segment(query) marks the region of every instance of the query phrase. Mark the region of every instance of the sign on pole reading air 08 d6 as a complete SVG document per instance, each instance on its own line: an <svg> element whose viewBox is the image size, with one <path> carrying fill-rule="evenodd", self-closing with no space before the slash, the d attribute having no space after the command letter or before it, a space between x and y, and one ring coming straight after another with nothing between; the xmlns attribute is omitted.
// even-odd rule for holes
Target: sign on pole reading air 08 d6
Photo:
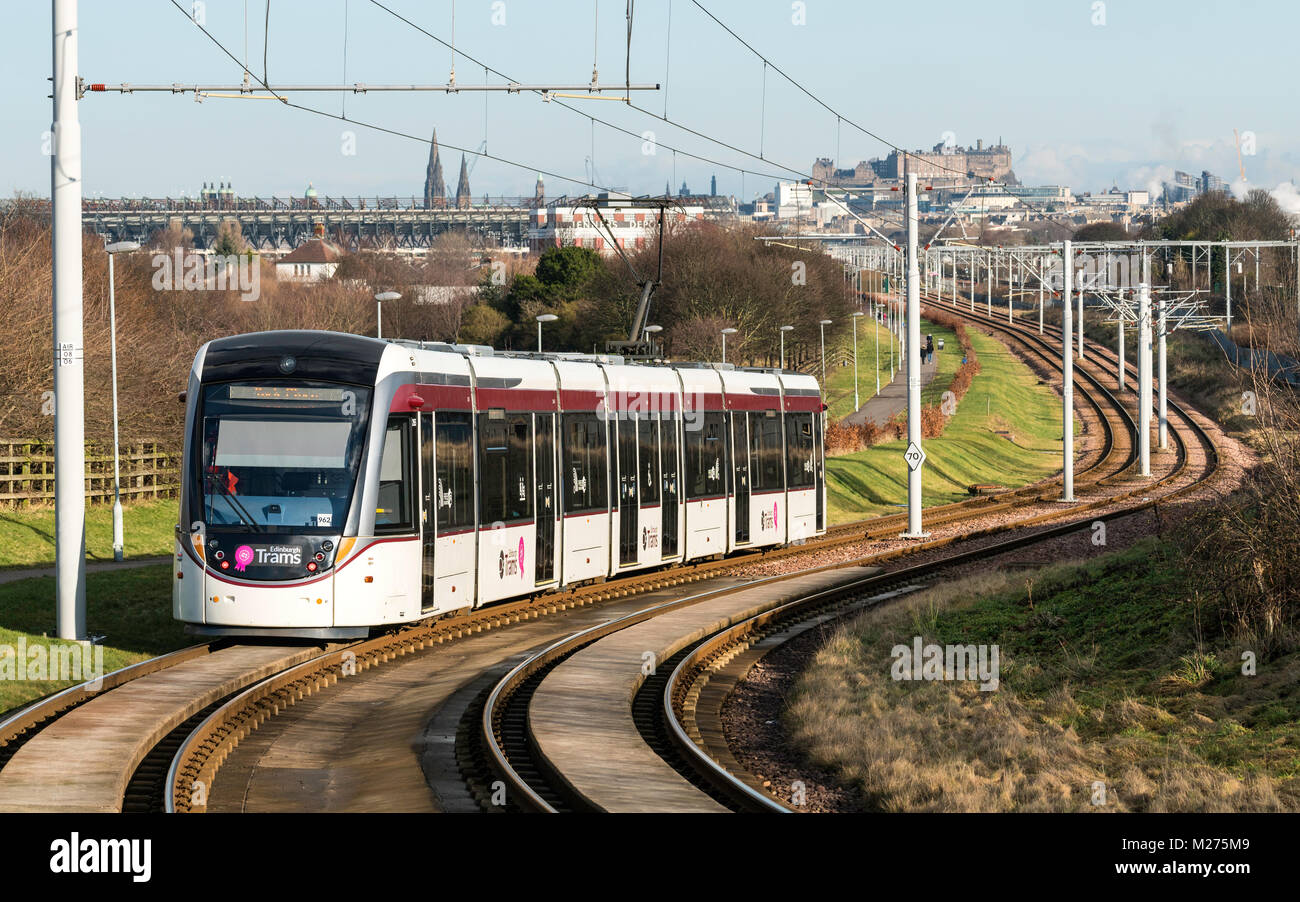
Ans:
<svg viewBox="0 0 1300 902"><path fill-rule="evenodd" d="M905 457L910 471L915 471L923 464L926 458L925 453L921 447L915 443L911 443L905 452Z"/></svg>

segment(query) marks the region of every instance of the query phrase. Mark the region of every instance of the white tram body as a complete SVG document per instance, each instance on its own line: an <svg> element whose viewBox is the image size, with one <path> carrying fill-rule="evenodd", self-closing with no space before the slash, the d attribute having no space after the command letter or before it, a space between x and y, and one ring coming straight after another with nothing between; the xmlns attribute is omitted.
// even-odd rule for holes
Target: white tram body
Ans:
<svg viewBox="0 0 1300 902"><path fill-rule="evenodd" d="M498 352L485 348L384 340L330 332L276 331L216 339L200 348L190 375L173 594L174 616L197 634L349 639L371 630L628 572L799 540L826 532L823 399L813 376L712 364L625 365L618 357Z"/></svg>

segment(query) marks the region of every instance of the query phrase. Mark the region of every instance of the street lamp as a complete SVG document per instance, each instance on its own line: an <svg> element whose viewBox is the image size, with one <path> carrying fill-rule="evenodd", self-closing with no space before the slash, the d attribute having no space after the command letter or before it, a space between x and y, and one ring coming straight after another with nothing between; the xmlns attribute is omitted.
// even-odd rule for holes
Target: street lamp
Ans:
<svg viewBox="0 0 1300 902"><path fill-rule="evenodd" d="M119 449L119 432L115 324L114 255L121 252L129 252L139 249L139 243L131 241L122 241L109 244L105 249L108 255L109 269L111 370L113 431L114 478L113 533L114 561L122 562L124 554L124 538L123 515L120 500Z"/></svg>
<svg viewBox="0 0 1300 902"><path fill-rule="evenodd" d="M792 331L795 327L791 325L784 325L779 327L780 341L780 369L784 370L784 355L785 333Z"/></svg>
<svg viewBox="0 0 1300 902"><path fill-rule="evenodd" d="M395 301L401 298L400 293L392 291L380 292L374 296L377 303L377 337L382 339L382 302L387 301Z"/></svg>
<svg viewBox="0 0 1300 902"><path fill-rule="evenodd" d="M819 321L820 331L821 359L822 386L824 391L826 385L825 362L825 351L824 332L825 326L832 323L832 319L823 319Z"/></svg>
<svg viewBox="0 0 1300 902"><path fill-rule="evenodd" d="M851 314L853 327L853 350L854 372L854 407L855 411L861 406L859 397L858 358L858 347L856 325L857 319L865 315L862 311L856 311Z"/></svg>
<svg viewBox="0 0 1300 902"><path fill-rule="evenodd" d="M721 330L722 340L722 363L726 364L726 336L732 334L736 334L738 330L734 328L729 327Z"/></svg>
<svg viewBox="0 0 1300 902"><path fill-rule="evenodd" d="M538 352L542 352L542 323L557 321L558 317L557 314L545 313L536 315L538 335Z"/></svg>

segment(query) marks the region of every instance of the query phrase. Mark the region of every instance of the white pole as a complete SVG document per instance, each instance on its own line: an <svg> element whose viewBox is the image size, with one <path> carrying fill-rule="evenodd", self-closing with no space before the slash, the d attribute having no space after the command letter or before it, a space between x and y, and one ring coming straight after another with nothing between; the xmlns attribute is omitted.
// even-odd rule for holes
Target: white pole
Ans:
<svg viewBox="0 0 1300 902"><path fill-rule="evenodd" d="M976 272L975 253L973 250L969 256L968 275L970 303L970 311L973 315L975 311L975 298Z"/></svg>
<svg viewBox="0 0 1300 902"><path fill-rule="evenodd" d="M53 116L53 149L51 169L53 337L55 410L56 582L58 638L72 640L85 639L85 499L83 298L82 291L82 217L81 138L77 107L78 43L78 9L76 0L54 0L52 20Z"/></svg>
<svg viewBox="0 0 1300 902"><path fill-rule="evenodd" d="M1044 269L1043 261L1040 258L1038 275L1039 283L1039 332L1040 336L1044 334L1044 308L1045 302Z"/></svg>
<svg viewBox="0 0 1300 902"><path fill-rule="evenodd" d="M920 328L919 322L920 292L917 252L918 217L916 191L916 174L910 171L906 175L907 205L907 322L908 424L909 446L922 447L921 417ZM903 536L911 538L921 538L926 535L922 530L921 504L922 500L922 472L920 466L908 468L908 532Z"/></svg>
<svg viewBox="0 0 1300 902"><path fill-rule="evenodd" d="M114 560L120 562L124 556L124 540L123 517L120 498L119 427L116 346L114 266L114 253L108 253L110 299L111 386L112 390L113 440L114 472L114 503L112 512Z"/></svg>
<svg viewBox="0 0 1300 902"><path fill-rule="evenodd" d="M1007 291L1007 300L1008 324L1013 324L1013 316L1012 271L1013 261L1010 255L1007 259L1007 280L1008 284Z"/></svg>
<svg viewBox="0 0 1300 902"><path fill-rule="evenodd" d="M859 387L858 378L858 345L856 324L859 317L856 313L851 316L853 327L853 358L854 380L854 410L860 409Z"/></svg>
<svg viewBox="0 0 1300 902"><path fill-rule="evenodd" d="M1162 451L1168 448L1167 389L1166 329L1167 325L1166 308L1166 300L1162 297L1158 302L1159 311L1158 358L1158 383L1159 387L1158 408L1158 433L1159 447Z"/></svg>
<svg viewBox="0 0 1300 902"><path fill-rule="evenodd" d="M820 327L821 370L823 391L825 388L826 382L825 365L824 323ZM724 363L725 361L725 335L724 337Z"/></svg>
<svg viewBox="0 0 1300 902"><path fill-rule="evenodd" d="M879 310L878 305L873 311L873 318L875 321L875 346L876 368L876 395L879 395L881 389L880 380L879 330Z"/></svg>
<svg viewBox="0 0 1300 902"><path fill-rule="evenodd" d="M1124 304L1120 304L1120 314L1118 318L1117 338L1118 352L1117 379L1118 389L1124 392L1126 385L1126 374L1125 323L1123 313Z"/></svg>
<svg viewBox="0 0 1300 902"><path fill-rule="evenodd" d="M987 288L987 293L986 302L987 308L986 313L987 317L991 318L991 306L993 287L993 270L992 255L991 251L987 253L986 262Z"/></svg>
<svg viewBox="0 0 1300 902"><path fill-rule="evenodd" d="M1078 355L1081 362L1084 358L1084 292L1081 286L1078 292Z"/></svg>
<svg viewBox="0 0 1300 902"><path fill-rule="evenodd" d="M1232 263L1231 248L1225 243L1224 251L1225 265L1225 286L1226 308L1226 328L1229 335L1231 330L1232 314L1231 277L1231 267Z"/></svg>
<svg viewBox="0 0 1300 902"><path fill-rule="evenodd" d="M376 300L377 306L377 338L382 338L382 302L378 299ZM539 325L539 350L540 348L540 323Z"/></svg>
<svg viewBox="0 0 1300 902"><path fill-rule="evenodd" d="M1073 256L1070 240L1063 242L1062 336L1063 366L1063 502L1074 502L1073 441L1073 361L1071 345L1072 329L1071 318L1072 304Z"/></svg>
<svg viewBox="0 0 1300 902"><path fill-rule="evenodd" d="M1152 375L1152 330L1149 285L1144 281L1139 286L1139 392L1137 418L1139 445L1140 471L1142 476L1147 477L1151 476L1150 465L1150 424L1152 401L1151 379Z"/></svg>

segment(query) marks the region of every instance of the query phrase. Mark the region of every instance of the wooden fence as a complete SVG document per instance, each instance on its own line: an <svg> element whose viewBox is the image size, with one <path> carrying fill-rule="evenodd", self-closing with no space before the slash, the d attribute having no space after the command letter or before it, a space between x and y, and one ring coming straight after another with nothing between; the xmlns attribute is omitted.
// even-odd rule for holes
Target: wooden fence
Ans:
<svg viewBox="0 0 1300 902"><path fill-rule="evenodd" d="M18 509L51 502L54 498L54 447L51 441L0 440L0 508ZM177 497L180 456L164 450L158 442L145 441L120 448L120 490L123 501ZM113 458L111 449L87 442L86 449L85 496L88 503L111 503L113 499Z"/></svg>

